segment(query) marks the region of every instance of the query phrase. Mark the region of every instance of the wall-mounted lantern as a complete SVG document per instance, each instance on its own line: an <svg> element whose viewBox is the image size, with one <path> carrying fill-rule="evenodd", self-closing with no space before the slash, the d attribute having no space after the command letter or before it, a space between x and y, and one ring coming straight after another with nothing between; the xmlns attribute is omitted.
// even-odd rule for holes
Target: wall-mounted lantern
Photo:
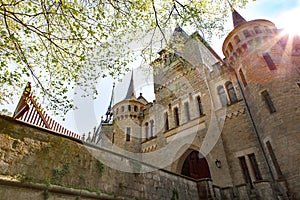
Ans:
<svg viewBox="0 0 300 200"><path fill-rule="evenodd" d="M217 168L221 168L221 161L217 159L216 158L215 164Z"/></svg>

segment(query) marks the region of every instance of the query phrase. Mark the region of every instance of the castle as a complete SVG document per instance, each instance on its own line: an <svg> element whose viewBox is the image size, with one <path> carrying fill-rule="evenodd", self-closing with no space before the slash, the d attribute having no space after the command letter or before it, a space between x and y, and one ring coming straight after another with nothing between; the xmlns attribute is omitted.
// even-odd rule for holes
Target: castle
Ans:
<svg viewBox="0 0 300 200"><path fill-rule="evenodd" d="M223 194L223 198L234 199L246 199L258 197L262 199L300 199L300 134L300 108L300 37L284 35L272 22L262 19L247 21L234 9L232 15L234 28L228 35L223 44L223 51L225 59L220 58L198 33L187 35L179 26L175 29L169 47L159 51L159 57L152 64L154 71L154 83L155 101L149 103L141 94L137 97L134 92L134 84L132 76L125 99L113 105L111 100L106 116L92 138L88 137L87 141L112 150L121 149L123 153L141 161L169 171L196 179L211 179L214 186L220 189L231 188L231 192Z"/></svg>

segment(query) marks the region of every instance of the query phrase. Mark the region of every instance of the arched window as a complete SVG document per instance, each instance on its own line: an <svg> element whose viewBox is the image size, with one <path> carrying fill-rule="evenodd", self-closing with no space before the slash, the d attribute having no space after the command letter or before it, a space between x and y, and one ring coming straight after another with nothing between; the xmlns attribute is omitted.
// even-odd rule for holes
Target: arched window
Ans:
<svg viewBox="0 0 300 200"><path fill-rule="evenodd" d="M168 114L166 111L164 114L165 125L164 123L165 127L165 131L169 130L169 125Z"/></svg>
<svg viewBox="0 0 300 200"><path fill-rule="evenodd" d="M243 33L246 38L250 37L251 35L251 34L248 30L244 30Z"/></svg>
<svg viewBox="0 0 300 200"><path fill-rule="evenodd" d="M154 122L152 119L150 122L150 127L151 125L150 130L151 132L150 135L151 133L150 137L154 137Z"/></svg>
<svg viewBox="0 0 300 200"><path fill-rule="evenodd" d="M116 109L116 114L118 114L119 110L119 108Z"/></svg>
<svg viewBox="0 0 300 200"><path fill-rule="evenodd" d="M121 107L121 112L124 112L124 106Z"/></svg>
<svg viewBox="0 0 300 200"><path fill-rule="evenodd" d="M204 115L203 107L202 104L200 96L198 96L196 97L198 109L199 115L200 116Z"/></svg>
<svg viewBox="0 0 300 200"><path fill-rule="evenodd" d="M132 106L128 105L128 111L131 111L131 107Z"/></svg>
<svg viewBox="0 0 300 200"><path fill-rule="evenodd" d="M238 99L237 98L232 82L228 82L227 84L226 82L226 89L229 97L230 103L231 104L237 102Z"/></svg>
<svg viewBox="0 0 300 200"><path fill-rule="evenodd" d="M179 126L179 114L178 107L175 107L174 110L174 115L175 127Z"/></svg>
<svg viewBox="0 0 300 200"><path fill-rule="evenodd" d="M254 30L256 34L262 33L262 30L257 26L256 27L255 25Z"/></svg>
<svg viewBox="0 0 300 200"><path fill-rule="evenodd" d="M240 41L240 39L238 35L234 36L235 45L236 43L237 45Z"/></svg>
<svg viewBox="0 0 300 200"><path fill-rule="evenodd" d="M135 105L134 107L134 111L137 112L138 110L138 106Z"/></svg>
<svg viewBox="0 0 300 200"><path fill-rule="evenodd" d="M149 131L149 124L147 121L145 124L145 135L146 139L149 139L150 138Z"/></svg>
<svg viewBox="0 0 300 200"><path fill-rule="evenodd" d="M217 88L220 101L222 105L222 106L226 106L228 103L225 90L223 86L218 86L218 88Z"/></svg>

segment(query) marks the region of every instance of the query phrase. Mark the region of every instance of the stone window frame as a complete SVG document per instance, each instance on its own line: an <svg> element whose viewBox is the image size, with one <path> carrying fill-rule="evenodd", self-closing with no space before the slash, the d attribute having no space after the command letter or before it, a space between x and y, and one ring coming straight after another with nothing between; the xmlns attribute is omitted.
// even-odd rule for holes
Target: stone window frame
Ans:
<svg viewBox="0 0 300 200"><path fill-rule="evenodd" d="M130 141L131 131L131 127L126 127L125 132L126 136L125 134L125 140L126 142Z"/></svg>
<svg viewBox="0 0 300 200"><path fill-rule="evenodd" d="M259 165L258 166L259 162L256 162L258 168L258 172L257 173L253 167L253 164L251 160L250 159L249 155L254 154L257 159L257 155L260 155L259 149L256 147L252 147L250 148L236 152L234 154L237 159L237 161L241 159L240 158L244 157L247 166L251 181L250 186L255 181L259 180L263 180L263 178L261 174L263 167L264 166ZM242 167L240 162L240 164L243 175L244 176L245 176ZM246 177L243 178L245 178L245 182L246 181ZM258 178L260 179L257 179Z"/></svg>
<svg viewBox="0 0 300 200"><path fill-rule="evenodd" d="M180 115L179 104L178 103L172 106L173 119L174 121L174 126L175 128L180 126ZM175 114L175 109L177 109L178 113L177 111L177 116L178 116L176 119Z"/></svg>
<svg viewBox="0 0 300 200"><path fill-rule="evenodd" d="M186 119L185 123L186 122L192 121L191 120L191 114L190 110L191 108L189 99L185 99L187 100L182 101L182 108L183 108Z"/></svg>
<svg viewBox="0 0 300 200"><path fill-rule="evenodd" d="M198 112L198 116L201 117L205 115L204 109L203 106L203 100L202 102L203 97L201 96L203 96L200 92L194 95L194 97L195 105ZM200 105L198 99L198 97L200 100Z"/></svg>
<svg viewBox="0 0 300 200"><path fill-rule="evenodd" d="M150 129L150 138L153 138L155 135L155 123L154 119L150 119L149 121L150 127L149 125Z"/></svg>
<svg viewBox="0 0 300 200"><path fill-rule="evenodd" d="M248 84L248 82L247 82L244 70L243 71L242 67L241 65L238 69L238 74L239 82L240 80L244 88L246 88Z"/></svg>
<svg viewBox="0 0 300 200"><path fill-rule="evenodd" d="M271 56L268 52L266 52L262 54L262 56L270 71L273 71L277 69L277 68Z"/></svg>
<svg viewBox="0 0 300 200"><path fill-rule="evenodd" d="M267 137L263 139L263 143L266 150L267 155L269 162L270 160L271 166L274 172L276 172L277 178L279 179L283 177L283 174L277 160L277 158L273 150L274 149L274 145L272 140L270 136L267 136Z"/></svg>
<svg viewBox="0 0 300 200"><path fill-rule="evenodd" d="M169 130L170 130L169 115L168 109L167 111L166 109L163 113L165 114L163 114L164 120L164 130L165 132Z"/></svg>
<svg viewBox="0 0 300 200"><path fill-rule="evenodd" d="M145 122L144 124L144 128L145 138L148 139L150 138L150 131L149 122Z"/></svg>
<svg viewBox="0 0 300 200"><path fill-rule="evenodd" d="M237 94L234 86L233 82L229 80L230 81L226 81L224 85L225 87L225 91L227 94L227 98L228 98L227 100L229 105L231 105L237 102L238 102ZM230 91L231 90L235 93L230 93ZM229 88L230 84L232 87L233 88Z"/></svg>
<svg viewBox="0 0 300 200"><path fill-rule="evenodd" d="M259 93L264 101L270 113L271 114L276 112L276 107L275 109L274 103L271 97L270 96L269 90L268 89L264 89L260 91L259 92Z"/></svg>

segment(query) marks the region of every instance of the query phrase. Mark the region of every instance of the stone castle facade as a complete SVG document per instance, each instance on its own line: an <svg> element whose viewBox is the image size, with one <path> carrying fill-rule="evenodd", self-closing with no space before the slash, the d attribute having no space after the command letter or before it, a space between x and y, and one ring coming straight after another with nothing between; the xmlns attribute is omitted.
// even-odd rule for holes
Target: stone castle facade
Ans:
<svg viewBox="0 0 300 200"><path fill-rule="evenodd" d="M263 19L247 21L234 10L233 17L234 28L228 35L223 44L223 52L226 59L221 59L199 34L195 33L189 36L179 27L175 29L170 47L159 52L159 57L152 64L154 71L154 83L155 101L150 103L141 95L136 97L134 91L134 83L132 78L125 99L108 108L107 119L101 124L101 135L100 145L112 149L116 146L127 152L135 155L143 162L198 180L211 180L211 186L220 190L223 199L259 199L300 199L300 193L300 124L300 40L298 36L291 36L285 35L271 22Z"/></svg>

